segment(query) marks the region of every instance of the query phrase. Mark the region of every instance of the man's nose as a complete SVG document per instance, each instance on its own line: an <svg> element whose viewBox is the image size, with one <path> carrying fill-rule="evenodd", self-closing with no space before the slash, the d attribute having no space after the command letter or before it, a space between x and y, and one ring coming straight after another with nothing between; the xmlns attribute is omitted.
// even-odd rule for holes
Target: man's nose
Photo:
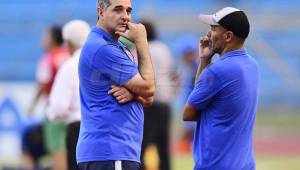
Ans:
<svg viewBox="0 0 300 170"><path fill-rule="evenodd" d="M129 21L130 19L130 14L125 10L122 15L122 19L126 21Z"/></svg>
<svg viewBox="0 0 300 170"><path fill-rule="evenodd" d="M210 40L211 37L211 31L208 31L207 36Z"/></svg>

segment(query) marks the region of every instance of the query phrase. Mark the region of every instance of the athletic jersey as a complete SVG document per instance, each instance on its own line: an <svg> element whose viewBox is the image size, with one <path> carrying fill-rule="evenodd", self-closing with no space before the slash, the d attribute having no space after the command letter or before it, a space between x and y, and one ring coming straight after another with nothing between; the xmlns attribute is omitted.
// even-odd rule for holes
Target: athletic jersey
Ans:
<svg viewBox="0 0 300 170"><path fill-rule="evenodd" d="M121 86L125 84L138 73L138 67L134 61L133 57L129 51L119 42L115 40L112 36L100 28L93 28L82 50L79 63L80 98L81 104L81 111L82 115L79 138L77 146L77 162L101 161L106 160L126 160L140 162L140 154L143 131L144 118L142 105L138 101L134 100L120 105L113 95L107 93L113 84Z"/></svg>
<svg viewBox="0 0 300 170"><path fill-rule="evenodd" d="M201 74L196 87L189 96L188 103L199 111L201 115L197 122L194 141L194 152L195 170L255 170L255 162L253 150L252 136L257 106L258 93L259 75L257 64L244 50L236 50L227 53L220 57L220 60L206 67Z"/></svg>
<svg viewBox="0 0 300 170"><path fill-rule="evenodd" d="M36 75L37 82L40 84L47 84L49 88L45 89L45 91L43 91L44 94L49 95L52 85L54 81L55 76L60 66L69 58L70 58L70 54L68 52L65 48L59 47L44 54L38 64Z"/></svg>

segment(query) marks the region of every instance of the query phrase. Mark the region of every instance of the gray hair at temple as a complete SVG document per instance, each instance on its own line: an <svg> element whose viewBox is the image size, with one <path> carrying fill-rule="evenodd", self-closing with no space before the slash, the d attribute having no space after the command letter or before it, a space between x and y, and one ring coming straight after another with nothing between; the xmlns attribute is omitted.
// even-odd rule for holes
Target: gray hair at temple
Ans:
<svg viewBox="0 0 300 170"><path fill-rule="evenodd" d="M99 7L103 9L105 9L111 4L110 1L111 0L96 0L96 12L98 20L99 20L98 11L97 13L98 7Z"/></svg>
<svg viewBox="0 0 300 170"><path fill-rule="evenodd" d="M96 0L96 10L99 6L100 7L104 9L107 8L110 4L110 0Z"/></svg>

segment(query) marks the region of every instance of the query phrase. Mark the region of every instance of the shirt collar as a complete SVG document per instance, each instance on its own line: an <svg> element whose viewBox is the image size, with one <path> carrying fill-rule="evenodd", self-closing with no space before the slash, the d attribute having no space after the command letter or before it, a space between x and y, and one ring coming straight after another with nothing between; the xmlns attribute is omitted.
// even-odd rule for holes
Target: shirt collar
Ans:
<svg viewBox="0 0 300 170"><path fill-rule="evenodd" d="M246 50L243 48L241 49L230 51L226 53L222 56L220 57L222 60L229 57L238 56L242 56L247 54Z"/></svg>
<svg viewBox="0 0 300 170"><path fill-rule="evenodd" d="M104 39L110 42L115 44L119 44L120 43L111 36L113 35L111 35L105 31L101 28L97 27L93 27L92 31L97 33L103 36Z"/></svg>
<svg viewBox="0 0 300 170"><path fill-rule="evenodd" d="M117 41L111 36L113 35L111 35L105 31L101 28L97 27L93 27L92 31L97 33L103 36L104 39L123 48L127 48L126 46L119 41Z"/></svg>

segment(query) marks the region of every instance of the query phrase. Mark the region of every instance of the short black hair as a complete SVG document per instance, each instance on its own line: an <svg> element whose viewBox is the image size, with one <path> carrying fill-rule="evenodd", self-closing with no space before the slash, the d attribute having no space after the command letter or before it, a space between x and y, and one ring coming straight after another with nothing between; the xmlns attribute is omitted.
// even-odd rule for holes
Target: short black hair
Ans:
<svg viewBox="0 0 300 170"><path fill-rule="evenodd" d="M150 41L157 39L157 34L155 26L151 21L145 20L141 20L140 23L144 25L147 32L147 40Z"/></svg>
<svg viewBox="0 0 300 170"><path fill-rule="evenodd" d="M63 44L62 28L61 26L54 26L50 28L49 31L50 35L53 40L53 41L56 45L60 45L59 46Z"/></svg>

